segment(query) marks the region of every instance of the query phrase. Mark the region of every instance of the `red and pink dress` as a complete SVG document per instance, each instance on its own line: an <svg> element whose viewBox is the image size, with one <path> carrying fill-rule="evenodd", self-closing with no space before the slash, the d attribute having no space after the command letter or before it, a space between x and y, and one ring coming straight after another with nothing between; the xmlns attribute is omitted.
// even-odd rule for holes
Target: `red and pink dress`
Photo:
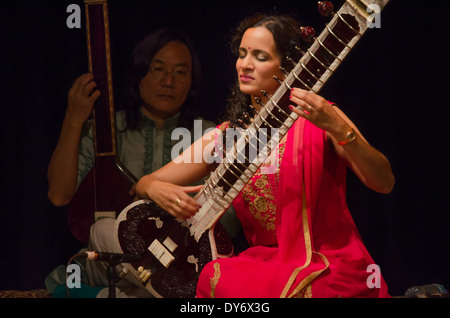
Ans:
<svg viewBox="0 0 450 318"><path fill-rule="evenodd" d="M238 255L230 258L213 260L204 267L197 286L197 297L240 298L315 297L321 298L342 297L389 297L386 284L381 275L374 278L379 280L376 285L372 283L370 265L375 263L369 254L360 237L346 203L346 164L328 144L326 132L300 117L287 134L286 142L280 145L279 150L281 161L279 170L273 174L266 174L261 167L232 204L242 224L244 232L250 247Z"/></svg>

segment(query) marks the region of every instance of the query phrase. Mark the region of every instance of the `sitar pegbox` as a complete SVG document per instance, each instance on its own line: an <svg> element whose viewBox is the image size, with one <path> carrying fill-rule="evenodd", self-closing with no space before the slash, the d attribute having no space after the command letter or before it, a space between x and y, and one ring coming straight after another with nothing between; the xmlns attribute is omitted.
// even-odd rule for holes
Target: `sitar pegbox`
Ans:
<svg viewBox="0 0 450 318"><path fill-rule="evenodd" d="M318 4L318 10L321 15L325 17L327 17L335 14L333 4L329 1L319 1Z"/></svg>
<svg viewBox="0 0 450 318"><path fill-rule="evenodd" d="M335 14L333 4L329 1L319 1L318 4L318 10L321 15L325 17L327 17L331 16ZM302 39L306 42L311 42L314 40L315 36L315 31L312 27L308 26L305 26L300 28L301 34Z"/></svg>

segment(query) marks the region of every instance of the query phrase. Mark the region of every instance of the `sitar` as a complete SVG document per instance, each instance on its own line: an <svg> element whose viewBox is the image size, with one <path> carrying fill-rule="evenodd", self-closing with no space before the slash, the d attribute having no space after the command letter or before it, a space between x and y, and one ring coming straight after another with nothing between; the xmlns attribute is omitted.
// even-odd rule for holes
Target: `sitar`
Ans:
<svg viewBox="0 0 450 318"><path fill-rule="evenodd" d="M81 183L69 205L67 212L67 216L69 227L75 238L86 246L89 239L90 226L98 219L104 217L116 218L118 213L133 201L128 191L137 180L120 162L117 154L115 116L109 30L108 5L107 0L85 0L88 56L89 70L93 76L101 95L95 103L92 115L94 138L94 166Z"/></svg>
<svg viewBox="0 0 450 318"><path fill-rule="evenodd" d="M141 200L127 206L119 215L115 224L115 243L125 253L138 254L142 256L142 261L131 264L124 264L127 271L141 282L143 288L148 290L156 297L195 297L196 285L202 269L207 262L218 258L231 256L223 252L214 232L220 218L243 188L269 156L299 116L289 109L289 96L292 87L298 87L318 93L369 27L373 21L372 8L383 9L389 0L347 0L337 13L328 1L319 2L319 12L332 18L318 37L309 29L304 30L311 36L311 43L298 63L292 60L293 68L283 81L275 78L281 84L273 96L262 92L268 99L247 129L260 132L274 129L278 132L267 136L267 147L251 149L253 146L246 133L237 139L232 149L227 151L227 156L211 174L195 197L201 207L198 213L182 222L174 218L150 200ZM244 160L236 160L243 153L249 153L252 149L258 153L253 159L244 156Z"/></svg>

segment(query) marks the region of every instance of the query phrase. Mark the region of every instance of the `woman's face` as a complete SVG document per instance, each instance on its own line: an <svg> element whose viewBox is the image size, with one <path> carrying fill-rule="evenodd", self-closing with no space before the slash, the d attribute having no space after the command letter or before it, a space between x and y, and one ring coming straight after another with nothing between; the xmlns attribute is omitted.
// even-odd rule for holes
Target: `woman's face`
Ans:
<svg viewBox="0 0 450 318"><path fill-rule="evenodd" d="M270 94L273 94L279 86L278 82L273 77L274 75L281 79L284 79L284 74L280 71L281 61L272 33L266 27L260 27L250 28L246 30L242 38L239 49L239 56L236 63L236 69L241 91L242 93L262 98L261 90L264 90Z"/></svg>
<svg viewBox="0 0 450 318"><path fill-rule="evenodd" d="M180 42L173 41L168 43L160 50L155 55L150 64L148 72L142 79L139 85L140 96L143 102L144 112L148 112L160 118L168 118L178 113L181 107L185 101L190 91L192 79L192 61L191 54L187 46Z"/></svg>

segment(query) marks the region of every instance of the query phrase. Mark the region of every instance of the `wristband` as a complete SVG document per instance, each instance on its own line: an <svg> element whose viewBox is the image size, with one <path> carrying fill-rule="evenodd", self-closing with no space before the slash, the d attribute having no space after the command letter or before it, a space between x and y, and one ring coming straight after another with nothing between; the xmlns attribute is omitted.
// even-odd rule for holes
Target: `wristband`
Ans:
<svg viewBox="0 0 450 318"><path fill-rule="evenodd" d="M356 139L356 135L353 128L350 128L350 131L349 129L346 135L346 138L343 140L338 142L338 144L342 146L347 144L355 140Z"/></svg>

